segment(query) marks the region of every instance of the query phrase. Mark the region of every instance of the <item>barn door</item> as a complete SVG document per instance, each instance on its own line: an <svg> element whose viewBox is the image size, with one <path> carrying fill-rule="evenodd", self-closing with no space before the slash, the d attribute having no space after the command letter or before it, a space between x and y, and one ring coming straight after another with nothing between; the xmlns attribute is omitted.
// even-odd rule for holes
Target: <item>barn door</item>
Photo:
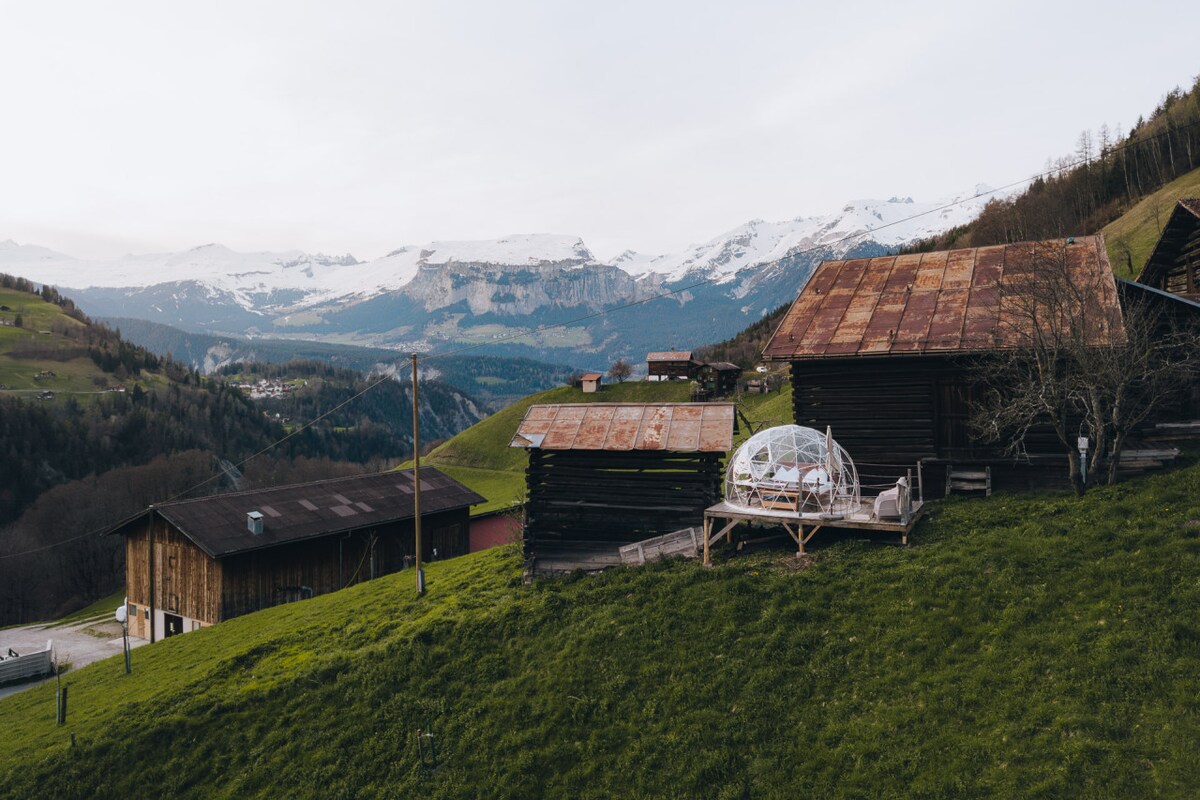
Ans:
<svg viewBox="0 0 1200 800"><path fill-rule="evenodd" d="M937 443L938 457L944 459L967 458L976 456L977 448L970 433L969 420L975 395L970 386L960 379L948 378L938 381L937 388Z"/></svg>

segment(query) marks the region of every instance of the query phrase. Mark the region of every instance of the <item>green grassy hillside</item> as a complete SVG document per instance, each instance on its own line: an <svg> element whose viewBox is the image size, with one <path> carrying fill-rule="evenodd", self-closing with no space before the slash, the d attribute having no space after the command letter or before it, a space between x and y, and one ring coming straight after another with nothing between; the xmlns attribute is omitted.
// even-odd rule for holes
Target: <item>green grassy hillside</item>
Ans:
<svg viewBox="0 0 1200 800"><path fill-rule="evenodd" d="M0 382L5 388L0 390L0 394L23 395L49 390L59 393L94 393L100 390L96 382L108 378L86 354L70 355L79 350L78 343L66 336L64 331L84 328L85 324L69 316L58 306L46 301L36 294L0 287L0 307L7 307L10 311L0 311L0 320L12 324L19 316L23 326L0 325ZM56 373L54 378L36 378L38 374L47 370Z"/></svg>
<svg viewBox="0 0 1200 800"><path fill-rule="evenodd" d="M516 552L499 549L429 566L429 594L418 600L407 572L137 649L133 676L123 676L119 657L69 673L70 724L56 728L52 684L0 700L0 795L7 797L673 797L1194 797L1200 789L1200 761L1192 753L1200 731L1200 466L1095 491L1082 500L1056 494L954 502L940 507L906 548L827 539L802 566L783 553L726 558L711 570L685 561L523 587ZM436 769L421 768L416 729L433 729L438 755Z"/></svg>
<svg viewBox="0 0 1200 800"><path fill-rule="evenodd" d="M1200 197L1200 168L1181 176L1139 202L1121 217L1103 228L1110 261L1114 270L1119 276L1131 279L1136 276L1150 254L1178 199L1186 197Z"/></svg>

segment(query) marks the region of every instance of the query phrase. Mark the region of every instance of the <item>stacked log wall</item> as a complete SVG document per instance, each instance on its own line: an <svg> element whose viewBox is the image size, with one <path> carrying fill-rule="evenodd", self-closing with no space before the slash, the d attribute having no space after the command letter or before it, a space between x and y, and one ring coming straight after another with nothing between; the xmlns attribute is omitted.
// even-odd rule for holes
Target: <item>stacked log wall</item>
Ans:
<svg viewBox="0 0 1200 800"><path fill-rule="evenodd" d="M722 475L721 453L571 451L531 450L528 470L525 541L527 552L532 552L540 542L599 541L621 543L638 541L693 525L702 525L704 509L720 500Z"/></svg>

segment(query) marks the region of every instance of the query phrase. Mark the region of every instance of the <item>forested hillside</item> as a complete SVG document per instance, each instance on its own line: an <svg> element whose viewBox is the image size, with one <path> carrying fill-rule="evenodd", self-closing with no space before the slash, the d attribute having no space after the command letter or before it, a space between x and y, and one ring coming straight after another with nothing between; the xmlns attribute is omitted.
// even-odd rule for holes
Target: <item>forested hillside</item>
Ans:
<svg viewBox="0 0 1200 800"><path fill-rule="evenodd" d="M256 363L230 365L216 373L225 381L266 381L287 385L290 391L258 400L257 405L274 418L285 420L288 427L295 427L323 416L320 425L301 431L302 450L340 460L364 462L374 458L391 458L411 454L412 436L411 381L402 382L385 375L364 375L356 370L336 367L316 360L296 360L284 364ZM423 438L426 443L446 438L473 425L487 414L474 399L439 380L421 379L421 415Z"/></svg>
<svg viewBox="0 0 1200 800"><path fill-rule="evenodd" d="M121 543L89 535L133 512L187 490L208 494L234 486L305 480L382 468L411 455L411 402L409 389L389 379L318 424L303 427L366 388L368 380L357 372L309 364L310 373L328 372L277 408L266 408L227 381L207 378L193 368L124 341L117 331L91 321L68 299L17 277L0 277L0 626L54 614L109 592L124 579ZM436 380L423 381L423 421L428 442L449 436L483 416L469 396ZM230 467L291 434L295 434L247 467L244 477Z"/></svg>
<svg viewBox="0 0 1200 800"><path fill-rule="evenodd" d="M233 365L253 362L284 363L297 360L317 361L362 372L393 371L402 381L408 376L408 354L385 348L334 344L297 339L245 338L193 333L158 323L129 318L117 318L106 321L119 329L123 337L164 356L168 354L206 373ZM439 356L423 368L422 378L436 378L470 395L490 411L496 411L523 397L561 384L573 368L515 356L465 354Z"/></svg>
<svg viewBox="0 0 1200 800"><path fill-rule="evenodd" d="M1053 161L1048 167L1058 171L1033 182L1024 192L1010 199L990 202L975 221L908 248L912 251L950 249L1096 233L1119 217L1137 201L1200 166L1200 78L1187 92L1179 88L1170 91L1147 118L1139 118L1126 134L1102 125L1097 132L1083 131L1073 153ZM1117 270L1128 273L1141 265L1133 263L1133 243L1118 236L1108 243Z"/></svg>
<svg viewBox="0 0 1200 800"><path fill-rule="evenodd" d="M757 364L766 345L791 303L791 298L787 302L771 311L729 339L701 347L694 351L694 356L701 361L727 361L736 364L744 369L749 369Z"/></svg>

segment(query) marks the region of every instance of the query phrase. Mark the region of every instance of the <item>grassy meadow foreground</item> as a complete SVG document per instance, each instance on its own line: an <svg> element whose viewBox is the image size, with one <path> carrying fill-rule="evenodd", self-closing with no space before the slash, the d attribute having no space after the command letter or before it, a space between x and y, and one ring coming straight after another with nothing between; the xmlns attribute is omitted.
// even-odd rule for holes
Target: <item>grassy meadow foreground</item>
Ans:
<svg viewBox="0 0 1200 800"><path fill-rule="evenodd" d="M827 539L804 566L782 551L725 559L711 570L683 561L524 586L518 553L506 548L430 565L428 596L415 598L409 572L237 619L135 651L133 676L123 676L119 657L70 673L70 724L55 727L52 683L0 701L0 795L7 797L770 797L889 796L922 797L1196 796L1200 767L1192 748L1200 736L1200 511L1200 465L1074 498L1062 495L1004 496L942 504L906 548ZM433 729L437 766L421 768L416 729Z"/></svg>

